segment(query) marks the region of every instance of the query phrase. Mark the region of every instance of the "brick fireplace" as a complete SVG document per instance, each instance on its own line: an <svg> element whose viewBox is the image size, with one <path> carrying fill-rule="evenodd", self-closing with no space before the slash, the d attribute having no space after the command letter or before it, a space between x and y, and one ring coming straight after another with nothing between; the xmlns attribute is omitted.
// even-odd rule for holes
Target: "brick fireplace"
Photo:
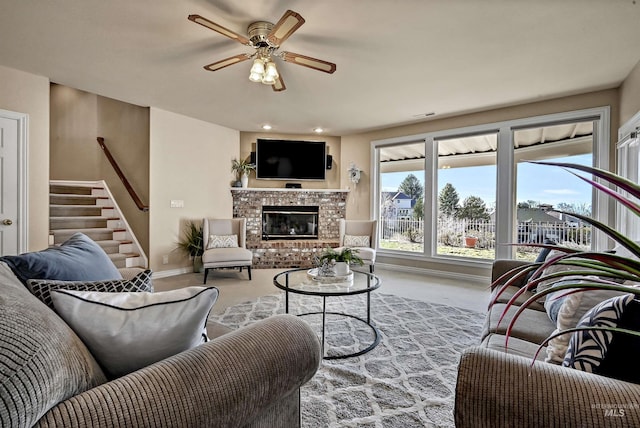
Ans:
<svg viewBox="0 0 640 428"><path fill-rule="evenodd" d="M348 191L337 189L268 189L232 188L233 206L233 217L243 217L247 219L247 248L254 253L254 268L278 268L313 267L313 256L320 253L327 247L337 247L339 243L339 219L345 218ZM288 226L283 222L278 223L282 233L264 233L267 225L262 218L266 208L266 212L303 214L308 217L296 217ZM312 214L317 209L317 223L313 225ZM273 220L273 224L281 220Z"/></svg>

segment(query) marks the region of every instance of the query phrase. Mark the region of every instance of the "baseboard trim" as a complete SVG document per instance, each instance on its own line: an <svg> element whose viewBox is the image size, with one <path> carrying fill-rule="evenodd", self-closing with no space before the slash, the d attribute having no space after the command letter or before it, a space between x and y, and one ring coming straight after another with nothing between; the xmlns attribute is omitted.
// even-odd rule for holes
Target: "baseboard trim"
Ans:
<svg viewBox="0 0 640 428"><path fill-rule="evenodd" d="M397 271L413 273L453 279L463 280L480 284L489 284L489 280L486 276L465 274L454 272L449 272L412 266L399 265L384 263L376 263L374 267L391 271Z"/></svg>
<svg viewBox="0 0 640 428"><path fill-rule="evenodd" d="M445 278L463 280L480 284L489 284L489 280L486 276L465 274L454 272L448 272L439 270L429 269L411 266L398 265L385 263L376 263L374 267L390 271L396 271L413 273L417 274L428 275ZM164 278L193 272L193 267L183 267L180 268L154 272L153 271L152 278Z"/></svg>
<svg viewBox="0 0 640 428"><path fill-rule="evenodd" d="M193 273L193 268L191 267L182 267L184 268L180 268L160 271L154 271L152 274L152 279L157 278L163 278L168 277L175 276L187 273Z"/></svg>

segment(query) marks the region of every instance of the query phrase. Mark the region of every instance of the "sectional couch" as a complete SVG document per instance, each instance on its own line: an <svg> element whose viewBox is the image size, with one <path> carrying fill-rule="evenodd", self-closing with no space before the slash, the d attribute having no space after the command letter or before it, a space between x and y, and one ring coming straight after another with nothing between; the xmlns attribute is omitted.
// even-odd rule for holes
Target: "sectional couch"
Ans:
<svg viewBox="0 0 640 428"><path fill-rule="evenodd" d="M319 341L308 325L294 316L284 315L272 317L237 331L231 331L219 325L208 324L208 334L212 340L121 376L110 377L75 331L53 310L34 295L16 275L15 266L0 260L0 427L57 427L159 427L164 426L187 427L300 427L300 387L314 375L321 361Z"/></svg>
<svg viewBox="0 0 640 428"><path fill-rule="evenodd" d="M545 362L548 352L544 347L535 363L533 357L538 347L556 328L541 303L533 303L518 317L505 349L505 330L518 306L533 295L527 291L508 312L504 321L498 323L508 301L525 282L521 281L512 285L489 310L479 345L465 350L460 361L455 397L455 422L457 428L504 427L621 427L640 426L640 385ZM492 276L493 282L524 262L499 260L493 264ZM637 366L629 365L628 371L637 371ZM492 291L495 295L498 285Z"/></svg>

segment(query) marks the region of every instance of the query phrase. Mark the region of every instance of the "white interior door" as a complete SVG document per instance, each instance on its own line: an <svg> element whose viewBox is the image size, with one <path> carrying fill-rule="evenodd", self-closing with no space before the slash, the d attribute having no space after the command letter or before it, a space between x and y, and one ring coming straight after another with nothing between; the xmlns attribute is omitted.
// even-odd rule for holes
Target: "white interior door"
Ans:
<svg viewBox="0 0 640 428"><path fill-rule="evenodd" d="M21 132L21 120L9 114L4 114L0 110L0 255L11 255L18 254L23 248L20 230L22 222L20 218L21 212L20 172Z"/></svg>

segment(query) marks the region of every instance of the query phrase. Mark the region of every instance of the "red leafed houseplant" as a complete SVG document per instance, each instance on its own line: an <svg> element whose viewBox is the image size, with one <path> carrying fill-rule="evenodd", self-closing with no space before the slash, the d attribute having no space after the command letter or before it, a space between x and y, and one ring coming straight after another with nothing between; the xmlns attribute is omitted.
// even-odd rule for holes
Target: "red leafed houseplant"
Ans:
<svg viewBox="0 0 640 428"><path fill-rule="evenodd" d="M631 239L599 221L586 216L573 213L565 213L584 221L603 232L627 250L634 257L624 257L613 253L578 250L553 244L528 244L532 246L547 248L559 251L558 255L549 256L545 261L532 263L513 269L494 281L493 286L498 287L490 304L493 305L508 287L528 277L527 284L514 294L507 304L500 318L500 323L504 320L508 310L520 296L530 290L534 293L515 312L506 331L507 344L513 327L520 314L533 303L545 298L548 294L563 290L568 294L591 290L609 290L633 294L636 300L640 294L640 289L620 284L624 281L640 284L640 246ZM640 186L611 172L596 168L570 163L532 162L538 164L562 167L578 178L587 182L600 191L604 192L636 216L640 216L640 206L634 199L640 199ZM563 330L549 337L540 345L538 352L552 339L563 334L586 330L605 331L640 336L640 332L608 326L587 326ZM549 273L544 272L550 267L555 265L571 266L571 270ZM562 281L535 293L538 284L550 280L555 282ZM601 182L580 175L573 171L581 171L599 178ZM607 187L603 182L611 184L614 188Z"/></svg>

